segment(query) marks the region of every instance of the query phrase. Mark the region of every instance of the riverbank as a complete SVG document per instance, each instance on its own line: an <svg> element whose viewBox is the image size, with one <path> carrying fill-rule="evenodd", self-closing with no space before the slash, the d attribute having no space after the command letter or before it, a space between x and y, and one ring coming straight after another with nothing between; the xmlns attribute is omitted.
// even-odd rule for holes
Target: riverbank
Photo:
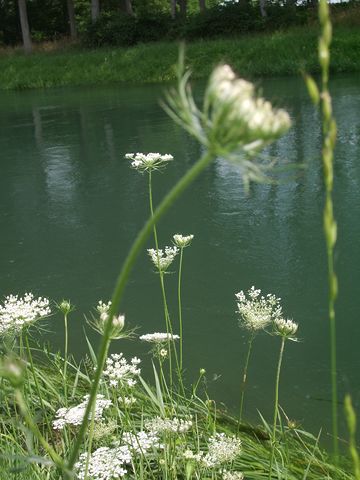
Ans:
<svg viewBox="0 0 360 480"><path fill-rule="evenodd" d="M51 51L39 51L27 56L17 51L5 50L0 55L0 90L60 87L65 86L79 86L104 85L118 83L158 83L172 81L175 77L175 66L177 59L178 45L175 41L140 45L129 48L104 48L93 50L87 50L69 46L62 49ZM187 44L187 52L188 64L193 67L195 79L208 76L214 65L220 62L230 62L243 77L254 78L261 76L296 75L303 70L314 73L319 70L317 59L317 28L304 27L282 32L244 36L235 38L195 41ZM360 71L360 30L355 27L339 27L335 29L332 50L331 68L333 73Z"/></svg>

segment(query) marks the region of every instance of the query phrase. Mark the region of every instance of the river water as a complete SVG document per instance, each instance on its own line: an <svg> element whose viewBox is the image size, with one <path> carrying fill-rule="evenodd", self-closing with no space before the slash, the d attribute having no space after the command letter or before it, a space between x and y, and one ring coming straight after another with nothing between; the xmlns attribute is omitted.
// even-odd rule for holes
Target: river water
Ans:
<svg viewBox="0 0 360 480"><path fill-rule="evenodd" d="M58 300L69 298L77 307L70 320L70 349L79 359L87 350L83 339L84 315L89 315L99 299L108 300L121 264L132 241L148 214L146 177L131 169L123 154L136 151L157 151L174 154L175 159L165 172L153 176L155 204L201 153L200 147L165 115L158 103L163 87L153 86L139 87L117 87L0 93L0 138L1 164L0 187L0 223L1 229L0 272L2 294L32 292ZM300 79L278 78L259 83L267 97L279 105L287 108L293 120L292 130L266 153L281 163L293 163L303 167L293 172L289 180L272 185L252 185L249 192L245 193L238 169L219 158L176 204L159 226L160 245L169 244L172 233L195 234L193 245L185 251L183 295L187 378L195 378L200 367L206 369L209 394L236 412L239 396L239 387L245 352L246 333L238 327L234 292L254 286L280 296L287 316L299 323L299 343L287 342L281 383L280 402L287 415L315 433L323 425L325 433L330 425L330 390L326 255L322 230L322 213L324 193L320 157L321 130L318 117ZM336 261L340 290L337 306L338 336L338 377L341 402L346 391L351 393L355 404L360 404L359 305L360 263L360 93L358 77L348 76L333 79L331 87L339 130L335 164L335 213L339 229ZM128 322L139 327L139 333L164 330L159 282L144 251L131 276L122 307ZM246 403L246 417L258 422L258 411L270 418L279 339L263 334L257 338L250 367ZM61 349L63 337L61 317L55 315L46 322L45 338ZM137 342L115 342L112 348L130 355L146 356L146 348ZM176 274L166 276L172 313L176 324ZM97 334L87 331L93 343L98 340ZM342 404L338 411L343 418Z"/></svg>

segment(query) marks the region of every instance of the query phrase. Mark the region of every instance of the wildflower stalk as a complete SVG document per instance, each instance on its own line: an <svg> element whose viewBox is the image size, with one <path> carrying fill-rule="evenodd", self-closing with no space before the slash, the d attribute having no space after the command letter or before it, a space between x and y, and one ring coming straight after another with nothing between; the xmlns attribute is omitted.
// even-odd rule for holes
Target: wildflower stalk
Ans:
<svg viewBox="0 0 360 480"><path fill-rule="evenodd" d="M330 47L332 35L332 29L327 0L320 0L319 5L319 18L321 26L321 33L318 50L319 60L321 66L322 76L320 99L322 118L323 140L322 157L324 180L326 192L323 216L328 265L328 279L329 289L328 308L330 328L330 350L331 372L332 396L332 419L333 451L336 463L338 456L338 425L337 406L338 402L337 381L336 336L335 302L337 297L337 279L334 268L334 248L336 243L337 233L337 227L333 212L332 192L333 190L333 174L334 151L336 139L336 123L332 113L332 102L328 87L329 73Z"/></svg>
<svg viewBox="0 0 360 480"><path fill-rule="evenodd" d="M182 376L183 364L183 332L182 313L181 290L182 270L183 256L183 252L184 248L181 248L180 251L179 271L178 274L178 301L179 323L179 334L180 338L179 343L180 368L180 373Z"/></svg>
<svg viewBox="0 0 360 480"><path fill-rule="evenodd" d="M170 336L169 337L170 329L170 320L168 310L165 288L164 284L163 273L160 267L159 252L159 248L157 232L156 223L154 223L153 227L153 231L155 246L157 254L158 270L159 272L161 289L163 300L166 331L168 335L167 343L168 345L169 359L170 381L170 391L172 391L173 376L172 367L172 356ZM149 203L151 216L153 219L154 213L153 205L152 186L152 173L150 168L148 174Z"/></svg>
<svg viewBox="0 0 360 480"><path fill-rule="evenodd" d="M255 331L252 331L248 344L248 348L247 352L246 359L243 371L243 377L241 389L240 409L239 410L239 428L242 420L243 406L244 404L245 390L247 378L247 375L249 363L252 347L253 342L255 338Z"/></svg>
<svg viewBox="0 0 360 480"><path fill-rule="evenodd" d="M68 397L67 392L67 373L68 353L68 330L67 313L64 313L64 329L65 333L64 348L64 365L63 369L64 387L64 396L65 404L67 407L67 401Z"/></svg>
<svg viewBox="0 0 360 480"><path fill-rule="evenodd" d="M127 281L135 262L145 243L152 231L153 227L168 210L174 202L180 195L199 175L215 158L214 152L208 150L185 174L170 191L155 210L153 215L149 218L138 234L132 245L123 265L117 280L112 297L108 318L105 323L102 340L99 347L97 367L95 373L90 393L89 400L77 437L69 457L68 466L71 471L76 461L89 421L89 415L95 402L101 376L109 348L112 325L112 318L116 313L122 297Z"/></svg>
<svg viewBox="0 0 360 480"><path fill-rule="evenodd" d="M274 457L275 444L276 438L276 431L278 414L279 392L279 388L280 376L281 368L286 337L282 335L281 340L281 346L280 351L277 368L275 388L274 414L273 419L273 427L271 437L271 449L269 469L269 474L268 478L271 480L272 476L272 469Z"/></svg>

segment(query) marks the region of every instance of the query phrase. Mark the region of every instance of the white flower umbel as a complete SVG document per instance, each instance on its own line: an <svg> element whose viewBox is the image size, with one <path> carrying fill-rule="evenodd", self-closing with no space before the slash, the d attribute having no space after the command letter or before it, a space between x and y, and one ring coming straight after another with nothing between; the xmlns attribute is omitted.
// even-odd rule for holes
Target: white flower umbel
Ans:
<svg viewBox="0 0 360 480"><path fill-rule="evenodd" d="M168 433L174 433L183 434L192 428L192 422L191 420L174 417L173 419L158 417L145 421L145 428L149 431L155 434Z"/></svg>
<svg viewBox="0 0 360 480"><path fill-rule="evenodd" d="M109 317L109 313L111 306L111 301L106 303L100 300L96 308L98 315L93 316L89 319L87 319L87 323L96 331L103 336L105 330L106 324ZM112 340L124 338L131 336L133 332L124 330L125 324L125 316L123 315L112 316L112 319L110 333L110 337Z"/></svg>
<svg viewBox="0 0 360 480"><path fill-rule="evenodd" d="M113 302L109 301L106 303L101 300L100 299L96 308L100 316L103 315L107 315L110 309L112 303Z"/></svg>
<svg viewBox="0 0 360 480"><path fill-rule="evenodd" d="M181 337L175 334L165 333L156 332L154 333L141 335L139 338L143 341L156 344L163 344L169 341L172 341L177 340Z"/></svg>
<svg viewBox="0 0 360 480"><path fill-rule="evenodd" d="M16 295L10 295L5 297L5 301L0 306L0 335L11 334L18 334L24 327L29 326L39 319L48 316L51 312L48 299L42 297L34 298L33 293L26 293L23 298Z"/></svg>
<svg viewBox="0 0 360 480"><path fill-rule="evenodd" d="M165 250L161 249L155 250L157 249L148 249L148 253L152 262L157 269L161 272L165 272L173 262L176 256L179 252L179 250L176 246L172 247L166 246Z"/></svg>
<svg viewBox="0 0 360 480"><path fill-rule="evenodd" d="M241 440L234 436L228 436L223 433L218 433L208 439L208 451L202 459L203 464L208 468L212 468L222 464L228 463L234 461L241 451Z"/></svg>
<svg viewBox="0 0 360 480"><path fill-rule="evenodd" d="M290 126L290 118L284 110L273 110L271 103L256 95L255 89L253 84L237 77L229 65L220 65L213 71L205 94L204 107L208 119L206 128L212 142L216 143L220 148L225 150L243 148L250 150L259 148L274 140L287 131Z"/></svg>
<svg viewBox="0 0 360 480"><path fill-rule="evenodd" d="M232 472L224 470L223 469L222 475L222 479L225 480L243 480L244 478L244 474L241 472L232 471Z"/></svg>
<svg viewBox="0 0 360 480"><path fill-rule="evenodd" d="M174 242L177 247L181 249L186 247L190 245L192 240L194 237L194 235L192 234L185 236L184 236L180 234L174 234L173 237Z"/></svg>
<svg viewBox="0 0 360 480"><path fill-rule="evenodd" d="M284 337L288 339L295 339L295 335L298 329L298 324L293 321L289 319L288 319L279 318L274 320L274 332L278 335Z"/></svg>
<svg viewBox="0 0 360 480"><path fill-rule="evenodd" d="M173 156L169 154L151 153L146 154L142 153L129 153L124 156L128 159L133 161L131 163L132 168L142 172L153 170L159 170L165 167L168 162L173 160Z"/></svg>
<svg viewBox="0 0 360 480"><path fill-rule="evenodd" d="M110 386L114 388L121 387L128 387L132 388L137 382L137 377L140 375L141 371L138 366L142 361L136 357L134 357L128 362L124 357L122 353L117 354L113 354L107 358L103 375L108 381Z"/></svg>
<svg viewBox="0 0 360 480"><path fill-rule="evenodd" d="M169 115L201 143L205 146L206 150L216 156L226 159L239 165L242 178L246 185L250 181L265 181L274 162L265 161L257 155L264 148L284 134L289 128L291 123L289 116L284 110L274 109L270 103L259 96L251 83L238 78L229 65L221 65L214 69L205 92L202 111L197 107L189 83L190 73L184 69L184 55L180 55L178 88L170 91L167 96L167 103L164 107Z"/></svg>
<svg viewBox="0 0 360 480"><path fill-rule="evenodd" d="M131 432L123 432L122 442L124 442L133 453L140 454L145 454L148 450L163 448L157 435L157 434L153 432L140 431L135 434Z"/></svg>
<svg viewBox="0 0 360 480"><path fill-rule="evenodd" d="M80 480L85 480L85 474L87 479L92 480L117 480L125 476L127 472L126 465L131 463L131 456L129 448L126 445L113 448L105 447L101 447L92 453L90 457L86 476L87 453L80 455L79 460L75 466L77 473L77 478Z"/></svg>
<svg viewBox="0 0 360 480"><path fill-rule="evenodd" d="M264 329L272 322L281 317L282 313L282 308L280 304L281 299L272 294L268 294L265 296L261 295L261 290L252 286L250 290L249 289L246 295L243 291L241 291L235 295L237 300L238 313L240 314L241 323L240 324L250 331L255 332Z"/></svg>
<svg viewBox="0 0 360 480"><path fill-rule="evenodd" d="M60 408L56 413L56 418L53 422L53 428L56 430L62 430L65 425L70 425L77 426L82 423L89 398L89 395L86 395L82 403L74 407L68 408ZM111 406L112 402L109 400L105 399L103 395L98 394L96 400L95 410L94 417L95 420L102 420L103 411Z"/></svg>

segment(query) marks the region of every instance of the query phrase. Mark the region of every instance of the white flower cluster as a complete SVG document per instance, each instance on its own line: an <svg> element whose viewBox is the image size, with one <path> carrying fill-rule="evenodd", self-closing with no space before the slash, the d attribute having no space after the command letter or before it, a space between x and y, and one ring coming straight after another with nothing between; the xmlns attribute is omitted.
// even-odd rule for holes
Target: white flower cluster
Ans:
<svg viewBox="0 0 360 480"><path fill-rule="evenodd" d="M157 448L163 448L156 433L152 432L153 431L147 432L142 430L136 433L124 432L122 440L134 453L143 454L152 449Z"/></svg>
<svg viewBox="0 0 360 480"><path fill-rule="evenodd" d="M158 170L164 167L168 162L173 160L173 156L169 154L151 153L146 154L140 153L129 153L125 155L125 158L132 160L131 165L133 168L141 172L153 170Z"/></svg>
<svg viewBox="0 0 360 480"><path fill-rule="evenodd" d="M23 327L30 325L40 318L48 316L51 312L48 299L42 297L34 298L33 293L27 293L22 297L18 297L18 295L12 295L6 296L3 305L0 305L0 334L3 335L9 333L19 333Z"/></svg>
<svg viewBox="0 0 360 480"><path fill-rule="evenodd" d="M87 453L82 454L75 466L77 473L77 478L80 480L85 480L85 474L87 479L96 480L116 480L125 476L127 472L126 465L131 463L131 456L129 448L126 445L113 448L105 447L101 447L92 453L89 461L87 475L86 474Z"/></svg>
<svg viewBox="0 0 360 480"><path fill-rule="evenodd" d="M154 333L141 335L139 338L140 338L140 340L148 342L157 344L164 343L168 341L172 341L180 339L181 338L177 335L175 334L165 333L156 332Z"/></svg>
<svg viewBox="0 0 360 480"><path fill-rule="evenodd" d="M274 325L275 333L281 336L288 338L293 338L296 333L298 329L298 324L289 319L286 320L282 318L281 318L274 320Z"/></svg>
<svg viewBox="0 0 360 480"><path fill-rule="evenodd" d="M160 271L165 272L174 260L179 251L179 250L176 246L172 247L166 246L165 251L161 249L155 250L157 249L148 249L148 253L152 261L156 268Z"/></svg>
<svg viewBox="0 0 360 480"><path fill-rule="evenodd" d="M62 430L65 425L72 425L77 426L81 424L83 420L88 402L89 398L89 395L86 395L82 403L74 407L68 408L60 408L56 413L56 418L53 422L53 428L56 430ZM111 401L104 398L104 395L97 395L94 416L94 420L101 420L103 411L112 405Z"/></svg>
<svg viewBox="0 0 360 480"><path fill-rule="evenodd" d="M174 234L173 237L174 242L177 247L180 248L184 248L190 245L191 242L194 237L194 235L192 234L185 236L184 236L180 234Z"/></svg>
<svg viewBox="0 0 360 480"><path fill-rule="evenodd" d="M241 472L237 472L235 471L231 472L224 470L223 469L222 476L223 480L243 480L244 478L244 474Z"/></svg>
<svg viewBox="0 0 360 480"><path fill-rule="evenodd" d="M129 408L130 407L136 403L136 398L132 396L128 397L129 396L125 396L123 397L118 397L118 401L119 403L124 405L124 406Z"/></svg>
<svg viewBox="0 0 360 480"><path fill-rule="evenodd" d="M105 368L103 372L103 376L109 380L109 385L116 388L117 386L125 387L123 386L132 387L137 383L135 378L139 376L141 372L140 368L137 366L142 362L138 357L133 357L129 363L124 357L122 353L118 354L113 354L107 358Z"/></svg>
<svg viewBox="0 0 360 480"><path fill-rule="evenodd" d="M156 417L145 422L145 428L149 431L155 434L168 433L178 433L183 434L192 428L192 421L179 418L175 417L171 419L167 418Z"/></svg>
<svg viewBox="0 0 360 480"><path fill-rule="evenodd" d="M237 77L229 65L223 65L216 68L211 75L205 98L205 108L209 116L209 126L212 131L212 137L215 137L217 143L226 149L240 147L251 149L261 146L276 139L290 127L290 117L284 110L273 110L271 103L257 96L253 84Z"/></svg>
<svg viewBox="0 0 360 480"><path fill-rule="evenodd" d="M269 324L282 316L282 308L279 302L281 299L272 294L268 294L265 296L261 295L261 290L252 286L250 290L248 290L247 295L242 291L236 294L238 312L243 322L244 327L254 332L266 328Z"/></svg>
<svg viewBox="0 0 360 480"><path fill-rule="evenodd" d="M218 433L213 436L209 438L208 445L208 451L202 459L202 463L208 468L212 468L218 465L231 462L240 454L241 450L241 440L236 437L232 436L228 436L223 433Z"/></svg>

